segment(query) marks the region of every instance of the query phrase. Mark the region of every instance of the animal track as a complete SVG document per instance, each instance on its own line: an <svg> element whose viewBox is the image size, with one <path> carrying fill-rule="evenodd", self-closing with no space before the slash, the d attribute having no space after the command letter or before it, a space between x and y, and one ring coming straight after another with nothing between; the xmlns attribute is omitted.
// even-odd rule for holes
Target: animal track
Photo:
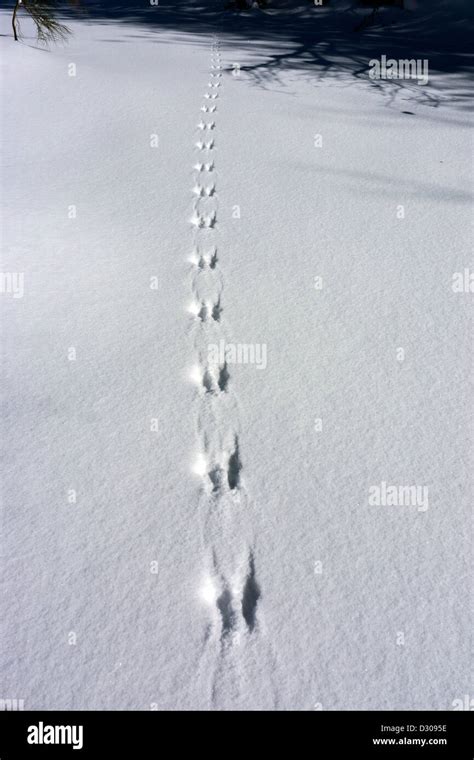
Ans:
<svg viewBox="0 0 474 760"><path fill-rule="evenodd" d="M250 552L248 564L248 571L242 595L242 614L247 626L249 633L253 631L256 625L256 617L258 604L261 594L260 588L256 579L255 560L252 552Z"/></svg>
<svg viewBox="0 0 474 760"><path fill-rule="evenodd" d="M215 269L218 260L217 255L217 249L213 248L211 251L204 254L201 254L196 250L191 254L190 259L191 263L192 263L200 269Z"/></svg>
<svg viewBox="0 0 474 760"><path fill-rule="evenodd" d="M201 141L197 141L195 144L195 148L196 147L200 150L211 150L214 146L214 141L212 140L208 142Z"/></svg>
<svg viewBox="0 0 474 760"><path fill-rule="evenodd" d="M219 298L215 304L210 301L198 301L192 303L189 309L190 311L195 317L203 322L210 321L219 322L222 309L220 305L220 300Z"/></svg>
<svg viewBox="0 0 474 760"><path fill-rule="evenodd" d="M217 381L218 387L220 392L226 392L227 390L230 378L230 374L227 367L227 363L225 362L219 369L218 377Z"/></svg>
<svg viewBox="0 0 474 760"><path fill-rule="evenodd" d="M214 184L208 187L204 187L197 184L193 187L192 192L199 197L211 197L215 195L216 189Z"/></svg>
<svg viewBox="0 0 474 760"><path fill-rule="evenodd" d="M228 458L227 469L227 477L228 485L231 491L235 490L239 487L240 481L240 472L242 468L239 452L239 446L238 437L235 435L234 442L234 449Z"/></svg>
<svg viewBox="0 0 474 760"><path fill-rule="evenodd" d="M220 628L221 654L240 639L241 634L251 635L258 628L258 608L261 595L253 552L246 543L243 556L232 539L245 515L247 500L242 477L243 469L239 437L236 432L237 401L229 391L230 373L223 356L214 350L223 336L221 295L224 284L223 272L216 270L218 259L216 246L207 245L215 240L218 205L216 186L214 179L215 164L212 159L194 164L194 206L190 222L196 229L194 236L195 247L189 258L196 271L191 278L193 297L189 310L200 325L193 329L195 351L200 359L192 371L192 379L196 382L201 400L201 409L198 419L198 434L203 437L193 469L202 481L202 495L211 523L206 523L206 541L213 554L213 568L202 589L202 597L214 610L212 629ZM224 82L219 48L217 43L212 49L209 79L200 110L203 115L196 125L194 148L200 151L209 151L198 157L214 157L215 142L214 138L216 105Z"/></svg>
<svg viewBox="0 0 474 760"><path fill-rule="evenodd" d="M243 566L245 569L243 574L241 569L237 575L229 579L224 572L220 571L218 559L214 551L213 556L213 579L208 582L212 589L212 594L208 594L210 602L214 604L220 620L221 632L221 640L225 641L245 627L248 633L252 634L257 628L257 619L258 607L261 596L260 587L257 580L256 567L253 551L249 550L247 561Z"/></svg>
<svg viewBox="0 0 474 760"><path fill-rule="evenodd" d="M208 163L198 163L194 165L194 169L198 171L199 172L212 172L214 169L214 162L210 162Z"/></svg>
<svg viewBox="0 0 474 760"><path fill-rule="evenodd" d="M216 601L217 608L221 616L222 636L226 637L234 631L235 625L235 615L232 602L232 594L228 588L224 588L221 594Z"/></svg>
<svg viewBox="0 0 474 760"><path fill-rule="evenodd" d="M231 448L224 447L221 452L212 456L208 455L203 458L209 463L205 469L205 473L213 494L219 495L227 491L236 492L240 485L240 474L242 467L240 459L238 438L235 435Z"/></svg>
<svg viewBox="0 0 474 760"><path fill-rule="evenodd" d="M219 387L218 382L215 377L214 373L211 368L207 368L204 372L202 379L202 384L206 392L214 394L218 392Z"/></svg>
<svg viewBox="0 0 474 760"><path fill-rule="evenodd" d="M192 192L199 197L203 197L204 195L204 188L196 184L193 188Z"/></svg>
<svg viewBox="0 0 474 760"><path fill-rule="evenodd" d="M201 130L210 129L208 130L213 130L215 127L215 122L206 123L201 121L197 124L197 128Z"/></svg>
<svg viewBox="0 0 474 760"><path fill-rule="evenodd" d="M209 470L208 475L212 485L212 489L213 493L218 493L222 490L224 482L225 475L224 471L221 466L218 465Z"/></svg>
<svg viewBox="0 0 474 760"><path fill-rule="evenodd" d="M206 228L211 229L215 227L217 219L215 211L207 215L197 214L199 213L195 212L194 213L189 222L194 226L198 228Z"/></svg>
<svg viewBox="0 0 474 760"><path fill-rule="evenodd" d="M216 395L227 392L230 376L226 364L221 366L209 364L202 368L196 366L192 373L193 379L202 387L205 393Z"/></svg>
<svg viewBox="0 0 474 760"><path fill-rule="evenodd" d="M212 306L212 309L211 314L212 318L215 322L219 322L220 320L221 314L223 309L222 308L220 300L220 296Z"/></svg>

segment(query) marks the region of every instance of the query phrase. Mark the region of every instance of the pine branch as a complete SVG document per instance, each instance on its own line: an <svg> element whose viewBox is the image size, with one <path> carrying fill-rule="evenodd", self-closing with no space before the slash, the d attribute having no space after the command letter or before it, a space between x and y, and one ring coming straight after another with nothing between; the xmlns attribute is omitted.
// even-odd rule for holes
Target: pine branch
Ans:
<svg viewBox="0 0 474 760"><path fill-rule="evenodd" d="M15 41L21 36L20 28L16 17L19 9L23 7L35 23L36 27L38 41L47 44L51 42L65 41L70 33L69 28L55 19L54 15L58 8L59 4L58 0L16 0L15 8L13 12L12 23ZM77 4L73 2L70 4Z"/></svg>

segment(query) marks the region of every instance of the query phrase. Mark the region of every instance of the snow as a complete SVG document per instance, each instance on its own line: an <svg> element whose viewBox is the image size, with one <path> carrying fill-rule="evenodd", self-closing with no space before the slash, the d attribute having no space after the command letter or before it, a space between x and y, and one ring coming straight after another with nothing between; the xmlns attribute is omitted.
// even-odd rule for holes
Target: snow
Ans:
<svg viewBox="0 0 474 760"><path fill-rule="evenodd" d="M355 39L352 29L360 14L344 16L348 36L337 38L334 13L323 8L321 39L293 52L298 19L314 11L254 10L240 17L160 10L70 20L69 43L40 49L26 20L23 43L12 42L8 12L2 12L3 273L24 273L24 297L2 291L3 401L3 697L25 699L25 709L262 710L448 709L472 689L469 642L472 630L470 500L470 291L452 289L453 274L472 270L472 179L470 125L465 106L470 74L463 46L469 6L459 2L441 55L420 20L423 2L405 22L393 10L395 47L386 47L379 26ZM423 58L430 48L430 83L372 81L359 70L375 55L398 53L401 37L418 39ZM369 489L382 484L426 488L430 503L369 503ZM439 1L428 14L436 31L451 8ZM234 347L214 358L210 346Z"/></svg>

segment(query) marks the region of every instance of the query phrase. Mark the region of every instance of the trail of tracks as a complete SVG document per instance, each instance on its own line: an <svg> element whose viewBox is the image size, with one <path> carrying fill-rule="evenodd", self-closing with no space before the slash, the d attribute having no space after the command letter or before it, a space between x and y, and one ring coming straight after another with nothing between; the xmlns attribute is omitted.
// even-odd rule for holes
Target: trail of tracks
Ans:
<svg viewBox="0 0 474 760"><path fill-rule="evenodd" d="M215 646L219 655L210 686L215 699L221 672L230 668L238 680L238 665L232 653L248 636L257 636L259 628L259 600L261 595L256 566L249 501L244 484L244 468L241 451L238 400L235 392L231 368L211 349L228 336L225 314L225 252L219 244L219 179L218 162L219 140L219 109L224 89L224 79L219 40L215 37L212 43L209 77L196 127L193 193L195 197L190 220L193 230L193 248L191 256L191 330L195 360L192 377L197 386L196 415L197 449L194 470L201 480L199 503L199 516L204 559L203 575L200 594L210 610L210 622L204 638L206 646Z"/></svg>

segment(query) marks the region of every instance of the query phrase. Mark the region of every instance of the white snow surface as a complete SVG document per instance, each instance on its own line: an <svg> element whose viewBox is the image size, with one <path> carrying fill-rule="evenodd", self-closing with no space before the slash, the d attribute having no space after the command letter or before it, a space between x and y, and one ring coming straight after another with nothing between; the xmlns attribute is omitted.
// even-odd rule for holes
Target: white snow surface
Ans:
<svg viewBox="0 0 474 760"><path fill-rule="evenodd" d="M2 273L24 273L24 297L1 293L3 362L2 697L25 699L27 709L302 710L452 709L453 700L471 693L472 582L469 471L472 442L470 419L470 292L453 290L453 273L472 270L472 178L470 126L466 110L449 96L465 84L435 67L429 86L380 87L341 68L337 76L283 63L275 75L251 70L272 55L271 44L226 31L225 18L208 30L174 29L127 19L71 19L69 43L42 50L25 20L23 42L11 40L9 14L2 12ZM370 504L369 488L383 484L427 488L428 504ZM209 344L253 344L262 361L242 365L208 360Z"/></svg>

